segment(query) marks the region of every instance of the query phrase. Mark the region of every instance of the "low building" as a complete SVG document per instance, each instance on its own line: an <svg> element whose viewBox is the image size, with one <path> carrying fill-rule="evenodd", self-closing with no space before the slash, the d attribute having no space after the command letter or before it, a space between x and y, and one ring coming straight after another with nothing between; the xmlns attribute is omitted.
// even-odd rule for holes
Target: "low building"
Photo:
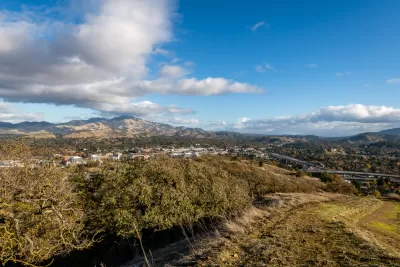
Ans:
<svg viewBox="0 0 400 267"><path fill-rule="evenodd" d="M5 161L0 161L0 168L7 168L20 167L24 167L24 164L20 161L11 160L7 160Z"/></svg>
<svg viewBox="0 0 400 267"><path fill-rule="evenodd" d="M84 164L83 158L79 156L73 156L69 157L67 162L66 163L67 166L73 165L77 165Z"/></svg>
<svg viewBox="0 0 400 267"><path fill-rule="evenodd" d="M98 155L90 155L89 158L89 160L94 161L101 161L101 157Z"/></svg>

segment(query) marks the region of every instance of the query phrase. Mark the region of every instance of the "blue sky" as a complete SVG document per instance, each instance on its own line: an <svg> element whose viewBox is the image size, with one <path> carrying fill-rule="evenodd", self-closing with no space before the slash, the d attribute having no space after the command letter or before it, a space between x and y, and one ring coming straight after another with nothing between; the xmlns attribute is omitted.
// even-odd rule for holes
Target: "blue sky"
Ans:
<svg viewBox="0 0 400 267"><path fill-rule="evenodd" d="M45 120L55 122L98 116L132 115L155 121L214 130L229 130L273 134L314 134L330 136L348 135L366 131L373 131L400 126L400 36L399 1L350 0L326 1L254 1L228 1L108 0L88 1L66 0L57 1L43 0L3 0L0 4L0 97L3 101L0 106L0 120L14 122L25 120Z"/></svg>

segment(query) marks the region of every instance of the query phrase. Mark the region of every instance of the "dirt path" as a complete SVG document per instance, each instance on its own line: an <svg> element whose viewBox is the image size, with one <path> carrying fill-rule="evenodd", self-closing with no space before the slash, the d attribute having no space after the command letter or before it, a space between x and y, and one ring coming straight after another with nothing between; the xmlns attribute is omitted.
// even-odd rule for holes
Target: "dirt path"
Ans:
<svg viewBox="0 0 400 267"><path fill-rule="evenodd" d="M381 206L371 213L364 217L359 220L358 225L362 228L366 229L372 237L374 242L379 246L384 248L391 252L394 255L400 257L400 204L392 201L383 201Z"/></svg>
<svg viewBox="0 0 400 267"><path fill-rule="evenodd" d="M154 253L155 259L153 266L294 266L319 266L323 267L350 266L400 266L400 243L399 220L400 207L398 203L381 201L374 198L344 196L323 193L319 194L297 194L275 194L267 196L240 218L225 223L224 227L216 229L208 238L197 240L190 244L192 251L189 255L184 256L178 261L170 262L167 256L178 248L167 248L164 253ZM136 262L125 266L143 266Z"/></svg>
<svg viewBox="0 0 400 267"><path fill-rule="evenodd" d="M380 237L374 235L374 231L371 227L371 222L377 222L376 218L387 218L388 211L392 211L393 206L375 199L367 198L335 196L319 196L303 194L279 194L271 197L272 201L265 210L268 215L258 218L257 222L243 230L224 234L219 238L212 238L205 240L195 248L194 253L184 259L181 263L191 263L187 266L326 266L400 266L400 258L394 256L376 242L368 242L370 236L363 238L367 225L370 234L379 241ZM390 241L400 243L400 237L392 235ZM389 243L389 237L385 240Z"/></svg>

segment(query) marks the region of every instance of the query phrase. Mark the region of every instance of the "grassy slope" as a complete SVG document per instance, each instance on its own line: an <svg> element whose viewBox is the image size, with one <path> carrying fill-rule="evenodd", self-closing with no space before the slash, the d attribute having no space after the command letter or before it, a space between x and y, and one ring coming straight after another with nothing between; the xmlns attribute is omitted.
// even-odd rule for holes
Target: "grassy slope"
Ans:
<svg viewBox="0 0 400 267"><path fill-rule="evenodd" d="M398 217L400 211L398 203L386 202L371 198L352 197L328 194L277 194L267 197L264 203L260 203L261 215L247 214L241 220L227 224L221 236L206 239L198 243L191 255L182 260L181 263L189 262L194 266L400 266L399 247L400 242ZM247 218L255 215L256 219Z"/></svg>

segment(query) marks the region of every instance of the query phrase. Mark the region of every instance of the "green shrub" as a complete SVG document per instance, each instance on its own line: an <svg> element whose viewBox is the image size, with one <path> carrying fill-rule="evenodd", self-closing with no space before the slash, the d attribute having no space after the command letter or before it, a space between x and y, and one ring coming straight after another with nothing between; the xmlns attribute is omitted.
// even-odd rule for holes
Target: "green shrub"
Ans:
<svg viewBox="0 0 400 267"><path fill-rule="evenodd" d="M295 178L290 172L267 164L260 168L257 161L236 160L232 161L229 157L209 156L196 160L179 159L166 157L157 157L146 160L135 160L119 162L105 161L102 166L81 165L67 169L42 167L37 169L15 168L1 170L0 193L0 262L18 261L33 264L43 262L57 255L69 253L73 250L83 249L92 245L92 238L97 233L116 234L123 237L139 237L143 229L163 230L178 226L189 225L204 219L218 219L237 215L250 205L252 201L269 193L282 192L314 192L318 190L351 193L355 187L334 176L327 185L304 176Z"/></svg>
<svg viewBox="0 0 400 267"><path fill-rule="evenodd" d="M134 161L128 164L122 164L112 170L107 166L87 180L85 172L79 171L75 177L75 181L79 184L82 192L83 201L86 205L86 210L88 215L88 223L92 229L110 231L123 236L131 236L145 228L164 229L170 228L176 225L184 225L193 223L202 218L214 218L235 213L250 204L250 200L246 185L243 181L239 181L227 173L198 161L181 160L163 157L150 159L149 161Z"/></svg>
<svg viewBox="0 0 400 267"><path fill-rule="evenodd" d="M374 190L373 194L376 198L380 198L381 197L381 193L377 190Z"/></svg>
<svg viewBox="0 0 400 267"><path fill-rule="evenodd" d="M92 242L83 236L83 227L84 213L77 196L67 178L67 173L61 169L49 168L31 169L27 168L13 168L0 170L0 256L0 263L15 262L24 262L33 264L45 261L57 255L64 254L74 250L86 248L90 246Z"/></svg>
<svg viewBox="0 0 400 267"><path fill-rule="evenodd" d="M326 190L329 192L339 193L348 194L355 194L358 192L354 185L345 181L341 176L337 175L331 175L330 182L329 180L326 184L327 186Z"/></svg>

